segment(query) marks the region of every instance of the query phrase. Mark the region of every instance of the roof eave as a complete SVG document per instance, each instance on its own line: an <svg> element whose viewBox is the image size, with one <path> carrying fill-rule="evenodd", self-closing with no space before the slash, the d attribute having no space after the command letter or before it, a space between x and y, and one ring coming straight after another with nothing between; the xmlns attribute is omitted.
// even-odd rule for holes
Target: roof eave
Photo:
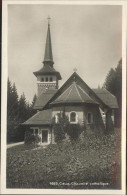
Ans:
<svg viewBox="0 0 127 195"><path fill-rule="evenodd" d="M27 126L33 126L37 125L38 126L47 125L51 125L51 123L40 124L36 123L32 124L34 123L30 123L28 124L23 123L20 125Z"/></svg>
<svg viewBox="0 0 127 195"><path fill-rule="evenodd" d="M56 75L58 80L62 80L62 78L59 72L55 71L57 72L47 72L49 71L45 72L35 71L37 72L33 72L33 73L37 78L37 76L46 75Z"/></svg>
<svg viewBox="0 0 127 195"><path fill-rule="evenodd" d="M90 102L78 102L74 101L76 102L70 101L72 102L51 102L50 105L57 105L62 104L60 105L65 104L67 105L68 103L69 105L72 104L92 104L99 105L99 103L94 102L96 103L92 102L94 103Z"/></svg>

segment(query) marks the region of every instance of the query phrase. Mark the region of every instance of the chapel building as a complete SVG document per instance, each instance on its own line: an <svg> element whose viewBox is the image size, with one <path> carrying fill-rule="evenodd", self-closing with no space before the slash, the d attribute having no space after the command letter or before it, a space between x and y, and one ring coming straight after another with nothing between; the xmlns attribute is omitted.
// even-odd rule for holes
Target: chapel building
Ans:
<svg viewBox="0 0 127 195"><path fill-rule="evenodd" d="M55 117L57 124L58 120L58 115L63 112L67 115L70 123L73 124L80 124L81 126L87 134L96 133L103 133L114 128L115 118L114 114L118 106L117 102L116 97L104 88L91 89L75 71L59 89L59 82L62 78L60 72L56 71L53 59L51 39L50 30L50 25L48 22L48 26L46 42L43 66L42 68L34 73L37 79L37 99L33 108L38 112L22 124L26 126L26 129L30 129L31 133L38 134L40 135L42 144L49 144L54 143L54 131L52 125L52 118Z"/></svg>

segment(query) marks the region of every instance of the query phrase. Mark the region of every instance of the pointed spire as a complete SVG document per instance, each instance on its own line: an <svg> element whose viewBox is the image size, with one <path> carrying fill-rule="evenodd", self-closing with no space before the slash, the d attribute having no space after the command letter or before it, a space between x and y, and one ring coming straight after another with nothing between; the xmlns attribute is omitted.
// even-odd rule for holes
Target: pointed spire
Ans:
<svg viewBox="0 0 127 195"><path fill-rule="evenodd" d="M50 30L50 22L49 24L50 17L48 17L48 28L47 33L46 44L45 49L44 62L43 60L44 65L48 65L53 66L54 62L53 63L52 49L51 39Z"/></svg>

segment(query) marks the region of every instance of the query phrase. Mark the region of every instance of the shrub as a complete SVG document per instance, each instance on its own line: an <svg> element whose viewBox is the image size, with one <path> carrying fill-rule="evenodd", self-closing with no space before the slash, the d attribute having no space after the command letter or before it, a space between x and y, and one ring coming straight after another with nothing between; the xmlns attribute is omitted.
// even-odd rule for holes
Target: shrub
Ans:
<svg viewBox="0 0 127 195"><path fill-rule="evenodd" d="M62 141L64 138L65 140L65 133L63 129L60 124L55 124L53 128L54 130L55 142L58 143Z"/></svg>
<svg viewBox="0 0 127 195"><path fill-rule="evenodd" d="M118 141L120 142L120 131L116 132L116 135L89 135L85 135L81 141L76 143L76 147L68 141L62 142L61 147L59 147L59 144L49 145L44 149L31 150L32 146L29 151L27 146L21 145L10 148L7 151L7 188L24 188L57 189L61 188L66 189L98 189L120 189L120 183L121 175L120 177L121 159L121 152L120 147ZM69 183L73 182L82 183L88 183L88 185L52 185L49 183L54 181L57 182ZM90 185L90 183L95 183L102 183L108 183L109 185L101 186L103 185Z"/></svg>
<svg viewBox="0 0 127 195"><path fill-rule="evenodd" d="M54 131L55 142L58 143L59 143L65 139L65 134L67 131L67 130L69 123L68 117L64 114L66 113L59 113L58 116L58 123L55 122L55 116L52 120L52 123Z"/></svg>
<svg viewBox="0 0 127 195"><path fill-rule="evenodd" d="M76 141L79 137L82 131L81 126L78 124L70 124L68 130L67 128L67 133L69 136L71 141Z"/></svg>
<svg viewBox="0 0 127 195"><path fill-rule="evenodd" d="M26 131L25 134L25 139L24 140L25 144L29 145L33 145L32 144L36 146L41 142L41 137L39 135L35 135L28 131Z"/></svg>

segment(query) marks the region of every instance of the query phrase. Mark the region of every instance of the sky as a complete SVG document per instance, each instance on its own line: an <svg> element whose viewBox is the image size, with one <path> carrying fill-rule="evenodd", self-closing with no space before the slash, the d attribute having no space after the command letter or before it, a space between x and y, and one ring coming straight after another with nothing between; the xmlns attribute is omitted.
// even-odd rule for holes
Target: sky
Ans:
<svg viewBox="0 0 127 195"><path fill-rule="evenodd" d="M12 83L16 84L18 94L20 95L24 92L27 100L31 102L35 93L37 93L37 89L36 78L33 74L33 72L39 70L43 65L42 60L43 62L47 30L48 16L51 16L50 26L52 45L54 68L61 73L62 79L59 83L60 88L64 83L73 73L75 67L79 76L92 88L97 88L99 84L101 87L105 80L107 74L111 68L115 68L122 55L122 7L119 5L49 5L38 4L30 5L23 4L19 5L13 4L8 6L8 75Z"/></svg>

